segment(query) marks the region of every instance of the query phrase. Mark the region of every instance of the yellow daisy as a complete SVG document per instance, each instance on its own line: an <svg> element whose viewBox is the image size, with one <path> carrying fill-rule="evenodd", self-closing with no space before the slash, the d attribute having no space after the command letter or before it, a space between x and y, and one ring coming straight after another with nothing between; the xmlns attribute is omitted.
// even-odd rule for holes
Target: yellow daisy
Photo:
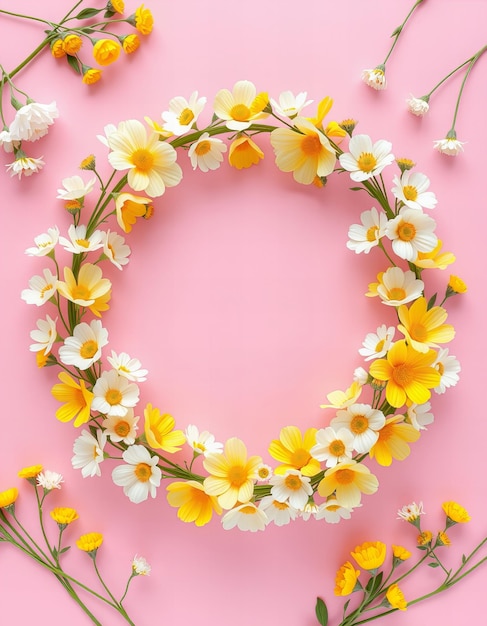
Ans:
<svg viewBox="0 0 487 626"><path fill-rule="evenodd" d="M275 473L282 475L291 470L298 470L305 476L312 476L318 473L321 468L319 461L311 456L311 448L316 445L316 428L310 428L305 431L304 438L299 428L293 426L287 426L281 430L279 440L273 440L269 447L269 452L274 459L283 463L275 469Z"/></svg>
<svg viewBox="0 0 487 626"><path fill-rule="evenodd" d="M386 546L383 542L378 541L374 542L365 542L355 548L351 555L353 557L360 567L368 571L378 569L384 562L386 554Z"/></svg>
<svg viewBox="0 0 487 626"><path fill-rule="evenodd" d="M177 517L185 523L194 522L196 526L202 526L208 523L211 519L214 511L219 515L223 512L216 497L208 495L205 491L203 485L193 480L182 482L173 482L167 486L167 499L170 505L174 507L178 507Z"/></svg>
<svg viewBox="0 0 487 626"><path fill-rule="evenodd" d="M386 598L391 607L396 609L403 610L407 610L407 602L405 598L403 593L397 584L392 584L388 589L386 593Z"/></svg>
<svg viewBox="0 0 487 626"><path fill-rule="evenodd" d="M268 115L264 110L268 103L268 98L266 93L257 94L255 86L251 81L244 80L236 82L231 93L228 89L222 89L216 94L214 102L214 110L216 115L221 119L226 121L226 125L230 130L241 131L245 130L250 127L253 121L264 118Z"/></svg>
<svg viewBox="0 0 487 626"><path fill-rule="evenodd" d="M111 288L111 281L106 278L102 278L102 270L96 265L87 263L81 266L77 279L74 275L71 269L67 265L64 269L64 282L57 280L57 289L62 296L76 304L89 307L93 305L97 299L107 294Z"/></svg>
<svg viewBox="0 0 487 626"><path fill-rule="evenodd" d="M233 141L229 149L228 158L230 165L238 169L250 168L253 165L258 164L260 160L264 158L264 153L248 136L242 135Z"/></svg>
<svg viewBox="0 0 487 626"><path fill-rule="evenodd" d="M56 412L57 419L63 422L67 422L75 418L74 426L77 427L86 422L90 419L90 410L92 401L94 394L86 388L85 380L80 379L79 384L66 372L61 372L58 376L61 383L57 384L52 387L51 392L55 399L64 403Z"/></svg>
<svg viewBox="0 0 487 626"><path fill-rule="evenodd" d="M398 308L398 316L401 323L398 326L398 330L405 335L407 341L416 351L424 353L428 351L430 347L438 347L438 344L446 343L452 340L455 335L455 331L452 325L443 324L448 315L446 310L439 306L434 306L428 310L428 304L426 298L420 297L412 303L410 307L402 305Z"/></svg>
<svg viewBox="0 0 487 626"><path fill-rule="evenodd" d="M349 461L347 462L338 464L334 467L327 470L323 478L318 485L318 492L321 496L326 497L336 492L337 501L344 507L351 509L359 505L361 498L361 493L370 494L375 493L378 488L378 480L365 465L357 463L356 461Z"/></svg>
<svg viewBox="0 0 487 626"><path fill-rule="evenodd" d="M166 414L162 414L158 408L153 407L149 402L144 410L145 424L145 434L148 444L154 449L160 449L170 453L174 453L180 450L186 439L182 430L174 430L175 422L174 418L170 415Z"/></svg>
<svg viewBox="0 0 487 626"><path fill-rule="evenodd" d="M377 432L379 436L377 441L370 450L369 454L371 458L375 458L378 463L383 466L390 466L393 458L397 460L404 460L410 453L410 448L407 442L414 442L418 440L421 432L409 424L404 423L402 415L387 419L384 427Z"/></svg>
<svg viewBox="0 0 487 626"><path fill-rule="evenodd" d="M356 586L360 572L360 571L356 569L350 561L347 561L338 571L336 577L334 593L338 596L346 596L352 593Z"/></svg>

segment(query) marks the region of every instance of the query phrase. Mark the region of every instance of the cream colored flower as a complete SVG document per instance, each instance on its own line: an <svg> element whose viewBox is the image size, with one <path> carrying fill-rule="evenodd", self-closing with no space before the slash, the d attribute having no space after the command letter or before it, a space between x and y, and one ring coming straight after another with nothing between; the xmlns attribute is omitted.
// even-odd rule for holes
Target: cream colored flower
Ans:
<svg viewBox="0 0 487 626"><path fill-rule="evenodd" d="M13 140L35 141L47 134L49 126L53 124L55 119L60 115L57 109L56 102L53 101L49 104L44 104L33 102L22 107L16 111L15 117L9 128L10 135Z"/></svg>
<svg viewBox="0 0 487 626"><path fill-rule="evenodd" d="M420 98L415 97L411 95L406 101L409 112L417 116L421 117L425 115L429 110L429 106L428 99L424 97Z"/></svg>
<svg viewBox="0 0 487 626"><path fill-rule="evenodd" d="M394 156L391 152L392 148L392 144L385 140L379 140L373 144L371 138L366 135L362 134L360 135L355 135L350 139L349 146L349 152L341 154L339 158L340 164L345 170L350 172L350 178L356 182L362 182L381 173L383 169L394 162Z"/></svg>
<svg viewBox="0 0 487 626"><path fill-rule="evenodd" d="M123 417L127 415L129 409L135 407L139 400L139 388L135 383L131 383L124 377L119 375L116 370L103 371L93 387L94 397L92 403L92 410L97 411L107 416L119 416Z"/></svg>
<svg viewBox="0 0 487 626"><path fill-rule="evenodd" d="M41 306L47 303L52 296L56 293L57 287L57 277L48 268L43 271L43 276L34 276L29 281L29 285L30 289L24 289L21 293L21 298L28 304L34 304L37 306Z"/></svg>
<svg viewBox="0 0 487 626"><path fill-rule="evenodd" d="M199 168L203 172L218 169L223 161L223 155L227 150L227 146L220 139L211 137L207 131L199 137L199 139L190 146L188 153L193 169Z"/></svg>
<svg viewBox="0 0 487 626"><path fill-rule="evenodd" d="M294 118L300 114L303 108L311 104L314 100L306 100L307 96L307 92L301 92L296 96L290 91L285 91L280 94L278 102L271 98L270 102L275 113L282 117Z"/></svg>
<svg viewBox="0 0 487 626"><path fill-rule="evenodd" d="M347 248L351 249L358 254L363 252L369 254L370 250L378 245L381 238L385 235L385 231L387 223L387 215L383 212L379 212L374 206L372 209L361 214L361 225L355 224L351 225L348 232Z"/></svg>
<svg viewBox="0 0 487 626"><path fill-rule="evenodd" d="M385 66L378 66L373 69L363 69L361 76L363 82L370 87L376 90L382 90L386 89L387 85L385 74Z"/></svg>
<svg viewBox="0 0 487 626"><path fill-rule="evenodd" d="M93 320L89 323L83 322L77 325L73 330L73 335L66 338L63 345L59 349L59 357L62 363L66 365L72 365L81 370L86 370L101 358L101 352L103 347L108 344L108 333L107 329L103 328L100 320Z"/></svg>
<svg viewBox="0 0 487 626"><path fill-rule="evenodd" d="M76 175L71 177L65 178L61 181L64 189L61 188L57 190L58 194L56 198L64 200L74 200L83 198L93 190L96 180L96 176L86 183L83 180L80 176Z"/></svg>
<svg viewBox="0 0 487 626"><path fill-rule="evenodd" d="M37 330L32 330L30 333L30 337L36 343L30 344L30 351L37 352L43 351L46 356L51 352L53 345L57 338L57 334L56 325L58 318L52 319L48 314L45 319L39 319L37 322Z"/></svg>
<svg viewBox="0 0 487 626"><path fill-rule="evenodd" d="M20 150L16 152L16 160L7 165L7 171L13 176L18 175L19 180L23 175L27 177L39 172L45 164L41 156L40 158L28 157Z"/></svg>
<svg viewBox="0 0 487 626"><path fill-rule="evenodd" d="M381 298L383 304L396 307L405 303L415 300L422 295L424 288L424 282L416 277L416 275L410 270L404 271L398 267L390 267L384 272L380 272L377 277L379 282L369 284L369 290L365 295L369 297L378 296Z"/></svg>
<svg viewBox="0 0 487 626"><path fill-rule="evenodd" d="M393 178L394 186L392 189L394 196L409 208L421 210L423 208L432 209L436 206L437 202L436 196L433 192L427 191L430 185L430 181L427 176L419 172L405 171L400 178L396 176Z"/></svg>
<svg viewBox="0 0 487 626"><path fill-rule="evenodd" d="M252 82L245 80L236 82L231 93L228 89L221 89L216 95L214 102L214 110L216 115L221 119L226 121L226 125L230 130L241 131L248 129L254 121L265 117L269 114L262 112L268 101L266 94L257 94L255 86Z"/></svg>
<svg viewBox="0 0 487 626"><path fill-rule="evenodd" d="M59 230L57 226L52 227L54 228L48 228L47 233L42 233L34 238L35 247L30 247L25 250L25 254L32 256L36 256L40 257L49 255L53 251L59 240Z"/></svg>
<svg viewBox="0 0 487 626"><path fill-rule="evenodd" d="M177 136L183 135L196 125L195 124L206 103L206 97L198 98L198 92L194 91L190 97L189 101L180 96L171 99L169 103L169 111L162 112L162 118L164 122L162 126L163 130L167 131Z"/></svg>

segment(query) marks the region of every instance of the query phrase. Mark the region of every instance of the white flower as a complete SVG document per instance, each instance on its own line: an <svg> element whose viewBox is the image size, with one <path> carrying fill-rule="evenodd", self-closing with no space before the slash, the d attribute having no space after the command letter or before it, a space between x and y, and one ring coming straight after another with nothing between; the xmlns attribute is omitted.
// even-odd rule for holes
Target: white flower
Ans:
<svg viewBox="0 0 487 626"><path fill-rule="evenodd" d="M125 238L115 232L108 231L106 232L102 231L102 240L104 253L113 265L114 264L118 269L122 270L122 266L128 264L129 260L128 258L131 252L130 247L125 242Z"/></svg>
<svg viewBox="0 0 487 626"><path fill-rule="evenodd" d="M142 445L132 445L121 455L126 464L115 467L112 472L112 479L115 484L122 487L125 494L134 503L139 503L146 500L150 496L156 498L156 490L160 484L162 471L158 466L158 457L150 455L149 451Z"/></svg>
<svg viewBox="0 0 487 626"><path fill-rule="evenodd" d="M383 304L396 307L416 299L420 297L424 289L424 282L416 277L415 273L410 270L404 271L398 267L390 267L385 272L378 274L379 283L373 283L368 287L372 289L365 295L370 296L374 296L378 295L381 299Z"/></svg>
<svg viewBox="0 0 487 626"><path fill-rule="evenodd" d="M162 112L162 118L165 122L162 126L163 130L168 131L175 135L179 136L184 134L190 130L196 122L207 101L206 97L198 98L198 92L194 91L190 97L189 101L180 96L171 99L169 103L169 111Z"/></svg>
<svg viewBox="0 0 487 626"><path fill-rule="evenodd" d="M186 440L196 455L202 454L206 457L212 453L221 453L223 449L223 444L215 441L215 437L207 431L203 431L200 433L196 425L189 425L185 430L185 434Z"/></svg>
<svg viewBox="0 0 487 626"><path fill-rule="evenodd" d="M119 375L116 370L110 370L102 373L100 378L98 378L93 388L94 397L92 403L92 410L97 411L108 416L126 416L129 408L133 408L139 402L139 389L136 384L130 382L124 377Z"/></svg>
<svg viewBox="0 0 487 626"><path fill-rule="evenodd" d="M367 383L368 379L368 372L362 367L358 367L354 370L353 375L353 380L359 384L360 386L364 386Z"/></svg>
<svg viewBox="0 0 487 626"><path fill-rule="evenodd" d="M8 173L9 171L12 176L18 175L19 180L23 175L28 177L29 176L40 171L45 164L42 158L27 157L22 151L18 151L15 161L6 165Z"/></svg>
<svg viewBox="0 0 487 626"><path fill-rule="evenodd" d="M58 242L59 238L59 230L57 226L52 227L54 228L48 228L47 233L42 233L34 238L35 247L30 247L25 250L25 254L32 256L37 256L39 257L46 256L54 249Z"/></svg>
<svg viewBox="0 0 487 626"><path fill-rule="evenodd" d="M268 519L267 523L274 522L278 526L282 526L287 524L292 520L296 519L299 511L293 507L287 502L281 502L277 500L271 495L263 497L259 504L259 509L265 512Z"/></svg>
<svg viewBox="0 0 487 626"><path fill-rule="evenodd" d="M64 189L57 189L58 194L56 198L64 200L77 200L82 198L92 191L96 180L96 176L86 183L83 180L79 175L76 175L71 177L65 178L61 181Z"/></svg>
<svg viewBox="0 0 487 626"><path fill-rule="evenodd" d="M67 337L59 350L59 357L62 363L66 365L72 365L81 370L86 370L95 362L101 358L101 349L108 344L108 333L107 329L103 328L100 320L92 320L89 324L83 322L75 326L72 336Z"/></svg>
<svg viewBox="0 0 487 626"><path fill-rule="evenodd" d="M316 439L317 443L311 448L310 452L313 457L319 461L326 461L326 467L333 467L338 463L352 459L354 440L354 436L348 428L340 428L337 430L330 426L323 429L319 429L316 433Z"/></svg>
<svg viewBox="0 0 487 626"><path fill-rule="evenodd" d="M398 519L411 522L415 521L417 518L425 513L423 506L423 502L419 502L419 505L414 502L405 506L397 512L398 514Z"/></svg>
<svg viewBox="0 0 487 626"><path fill-rule="evenodd" d="M12 139L10 132L5 129L0 132L0 146L4 148L5 152L11 153L20 146L20 141Z"/></svg>
<svg viewBox="0 0 487 626"><path fill-rule="evenodd" d="M409 98L406 101L408 108L409 112L417 116L421 117L428 112L429 108L428 100L424 98L416 98L411 94Z"/></svg>
<svg viewBox="0 0 487 626"><path fill-rule="evenodd" d="M112 442L122 442L128 445L133 445L137 436L138 425L137 425L139 418L134 416L134 412L132 408L129 408L125 416L109 416L103 421L102 426L106 429L106 433Z"/></svg>
<svg viewBox="0 0 487 626"><path fill-rule="evenodd" d="M61 236L59 239L59 243L63 246L65 250L73 254L81 254L96 250L103 247L102 235L102 231L96 229L87 239L86 234L87 229L86 225L81 225L75 226L73 223L68 230L69 241L67 238Z"/></svg>
<svg viewBox="0 0 487 626"><path fill-rule="evenodd" d="M377 442L379 435L378 431L382 429L386 422L384 414L379 409L373 409L370 405L357 403L350 406L343 410L338 410L335 418L332 419L330 425L336 429L346 428L354 435L353 448L361 454L369 452L373 445Z"/></svg>
<svg viewBox="0 0 487 626"><path fill-rule="evenodd" d="M394 156L391 152L392 148L392 144L385 140L379 140L373 144L369 136L363 134L354 136L350 139L349 146L349 153L340 154L339 160L341 165L345 170L350 172L350 178L356 182L361 182L381 173L383 169L394 161Z"/></svg>
<svg viewBox="0 0 487 626"><path fill-rule="evenodd" d="M341 521L341 519L350 519L352 510L342 506L341 506L335 498L331 496L325 503L321 504L316 515L316 520L323 519L328 523L337 523Z"/></svg>
<svg viewBox="0 0 487 626"><path fill-rule="evenodd" d="M347 241L347 248L353 250L358 254L363 252L368 254L372 248L378 245L380 239L384 236L387 223L387 215L383 212L379 213L374 206L370 211L364 211L361 215L362 225L356 224L351 225L348 232L349 241Z"/></svg>
<svg viewBox="0 0 487 626"><path fill-rule="evenodd" d="M446 390L448 388L455 386L459 380L459 373L461 370L460 362L455 357L449 354L449 350L442 348L438 350L436 361L431 365L439 371L441 377L439 385L433 389L437 394L443 394Z"/></svg>
<svg viewBox="0 0 487 626"><path fill-rule="evenodd" d="M395 218L389 221L386 228L386 235L392 242L392 247L395 254L405 260L414 262L417 258L419 252L431 252L436 246L438 242L437 238L433 231L436 229L436 223L434 219L418 210L403 207Z"/></svg>
<svg viewBox="0 0 487 626"><path fill-rule="evenodd" d="M216 115L221 119L226 121L226 125L230 130L243 131L250 127L253 121L267 116L267 113L263 113L259 108L254 108L256 97L256 89L253 83L249 81L244 80L236 82L231 93L228 89L221 89L216 95L214 102L214 110Z"/></svg>
<svg viewBox="0 0 487 626"><path fill-rule="evenodd" d="M57 277L48 268L43 271L43 277L39 276L33 276L29 281L29 285L30 289L24 289L21 293L21 298L28 304L34 304L37 306L42 306L56 293L57 283Z"/></svg>
<svg viewBox="0 0 487 626"><path fill-rule="evenodd" d="M74 455L71 460L72 465L74 469L81 469L83 478L97 476L101 475L100 463L104 461L104 453L103 451L107 441L107 435L102 431L98 429L96 438L87 430L83 430L80 436L74 441L73 448Z"/></svg>
<svg viewBox="0 0 487 626"><path fill-rule="evenodd" d="M261 482L268 482L272 476L273 472L272 468L268 465L264 463L260 463L256 471L257 476L257 480Z"/></svg>
<svg viewBox="0 0 487 626"><path fill-rule="evenodd" d="M304 508L299 511L299 515L304 521L308 521L311 517L316 518L319 508L312 498L310 498L304 507Z"/></svg>
<svg viewBox="0 0 487 626"><path fill-rule="evenodd" d="M135 556L132 562L132 570L135 575L139 575L148 576L151 571L151 567L145 558L135 555Z"/></svg>
<svg viewBox="0 0 487 626"><path fill-rule="evenodd" d="M241 530L254 532L265 529L268 519L266 513L249 501L248 503L242 504L228 511L222 518L223 529L228 530L236 526Z"/></svg>
<svg viewBox="0 0 487 626"><path fill-rule="evenodd" d="M383 66L379 66L373 69L365 69L362 71L361 78L364 83L376 90L382 90L386 89L387 85L385 74L385 69Z"/></svg>
<svg viewBox="0 0 487 626"><path fill-rule="evenodd" d="M420 405L413 403L407 410L407 419L416 430L427 430L426 426L434 422L434 418L433 414L429 412L431 408L431 402L427 402Z"/></svg>
<svg viewBox="0 0 487 626"><path fill-rule="evenodd" d="M45 319L39 319L37 322L37 330L31 330L30 335L31 339L36 343L30 344L30 351L35 352L43 351L45 355L49 354L52 348L53 344L56 340L57 336L56 324L58 319L57 317L53 320L48 314Z"/></svg>
<svg viewBox="0 0 487 626"><path fill-rule="evenodd" d="M59 115L55 101L48 104L42 104L33 102L22 107L16 111L15 117L9 128L12 139L17 140L35 141L39 139L47 133L49 127Z"/></svg>
<svg viewBox="0 0 487 626"><path fill-rule="evenodd" d="M37 475L37 484L47 491L50 491L54 489L61 489L61 483L64 482L63 476L59 473L48 470L44 470Z"/></svg>
<svg viewBox="0 0 487 626"><path fill-rule="evenodd" d="M191 161L193 169L199 168L202 172L218 169L223 161L223 155L227 150L227 146L220 139L210 137L209 133L205 131L196 142L192 143L188 151L188 155Z"/></svg>
<svg viewBox="0 0 487 626"><path fill-rule="evenodd" d="M445 154L451 156L455 156L459 154L459 152L463 151L463 145L467 142L462 142L456 139L456 135L455 137L448 137L444 139L434 141L434 148L438 150L440 153Z"/></svg>
<svg viewBox="0 0 487 626"><path fill-rule="evenodd" d="M421 173L417 172L405 171L400 178L396 175L393 180L394 186L391 191L397 199L404 203L408 208L421 210L423 208L432 209L436 206L437 202L435 194L427 191L430 184L428 177Z"/></svg>
<svg viewBox="0 0 487 626"><path fill-rule="evenodd" d="M307 96L307 92L301 92L296 96L290 91L283 91L279 97L279 102L277 102L273 99L271 99L271 104L274 111L279 115L285 117L293 118L300 114L303 108L311 104L314 100L306 100Z"/></svg>
<svg viewBox="0 0 487 626"><path fill-rule="evenodd" d="M386 327L383 323L379 328L378 326L376 333L368 333L363 342L363 348L359 348L359 354L365 357L365 361L383 357L388 351L392 343L395 333L395 326Z"/></svg>
<svg viewBox="0 0 487 626"><path fill-rule="evenodd" d="M117 127L113 124L109 124L104 127L104 131L105 135L98 135L96 136L99 141L108 148L110 148L109 141L110 136L115 133L117 132Z"/></svg>
<svg viewBox="0 0 487 626"><path fill-rule="evenodd" d="M310 484L310 477L302 475L299 470L289 470L283 475L273 475L269 482L272 486L271 490L271 494L277 501L282 502L288 501L291 506L297 509L303 509L309 498L313 494L313 490Z"/></svg>
<svg viewBox="0 0 487 626"><path fill-rule="evenodd" d="M131 358L127 353L123 352L119 354L112 350L111 357L106 357L113 369L117 371L119 375L124 376L128 380L138 382L143 382L147 380L148 370L142 369L139 359Z"/></svg>

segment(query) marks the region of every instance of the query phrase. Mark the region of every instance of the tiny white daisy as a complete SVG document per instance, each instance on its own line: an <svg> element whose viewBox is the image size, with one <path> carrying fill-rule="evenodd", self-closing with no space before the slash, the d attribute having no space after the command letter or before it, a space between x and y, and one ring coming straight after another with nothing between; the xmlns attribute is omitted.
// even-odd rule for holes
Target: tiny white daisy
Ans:
<svg viewBox="0 0 487 626"><path fill-rule="evenodd" d="M37 306L41 306L47 303L52 296L56 293L57 287L57 276L52 273L49 269L43 269L43 276L33 276L29 281L29 285L30 289L24 289L21 293L21 298L28 304L34 304Z"/></svg>
<svg viewBox="0 0 487 626"><path fill-rule="evenodd" d="M274 522L276 526L280 526L287 525L291 520L295 520L298 515L299 511L290 505L288 501L282 502L278 501L271 495L263 497L259 504L259 509L265 512L268 519L267 523Z"/></svg>
<svg viewBox="0 0 487 626"><path fill-rule="evenodd" d="M128 264L129 260L128 258L131 252L130 247L125 242L125 238L115 232L109 230L102 233L102 241L104 253L111 263L121 270L124 265Z"/></svg>
<svg viewBox="0 0 487 626"><path fill-rule="evenodd" d="M370 211L366 211L361 214L361 225L357 224L351 225L348 232L349 239L346 244L348 248L358 254L363 252L368 254L372 248L377 246L380 240L385 234L385 230L387 223L387 217L384 212L379 213L374 206Z"/></svg>
<svg viewBox="0 0 487 626"><path fill-rule="evenodd" d="M265 512L249 501L248 503L242 504L230 510L221 519L224 530L230 530L236 526L241 530L254 532L264 530L268 522L268 518Z"/></svg>
<svg viewBox="0 0 487 626"><path fill-rule="evenodd" d="M151 573L151 566L144 557L138 556L136 554L132 562L132 568L134 575L138 575L147 576Z"/></svg>
<svg viewBox="0 0 487 626"><path fill-rule="evenodd" d="M50 491L54 489L61 489L61 484L64 480L63 476L59 473L48 470L44 470L37 475L37 484L47 491Z"/></svg>
<svg viewBox="0 0 487 626"><path fill-rule="evenodd" d="M126 464L116 466L112 472L112 479L115 484L122 487L125 494L133 503L139 503L146 500L149 496L155 499L157 489L160 485L162 472L158 465L158 457L150 455L149 451L142 445L132 445L121 455Z"/></svg>
<svg viewBox="0 0 487 626"><path fill-rule="evenodd" d="M83 478L97 476L101 475L100 463L104 461L104 450L107 440L106 434L102 431L98 429L96 438L87 430L83 430L80 436L74 441L73 448L74 455L71 460L72 465L74 469L81 469Z"/></svg>
<svg viewBox="0 0 487 626"><path fill-rule="evenodd" d="M376 333L368 333L363 342L363 348L359 348L359 354L363 356L365 361L383 357L386 354L390 347L394 338L395 332L395 327L393 326L388 327L383 323L379 328L378 326Z"/></svg>
<svg viewBox="0 0 487 626"><path fill-rule="evenodd" d="M87 230L86 225L71 225L68 230L69 239L61 236L59 239L59 243L63 246L65 250L73 254L82 254L99 249L103 247L102 235L102 231L96 230L88 237L86 236Z"/></svg>
<svg viewBox="0 0 487 626"><path fill-rule="evenodd" d="M296 96L290 91L285 91L280 94L278 102L271 98L271 104L273 109L279 116L293 118L299 115L304 107L312 104L313 100L306 100L307 96L307 92L301 92Z"/></svg>
<svg viewBox="0 0 487 626"><path fill-rule="evenodd" d="M35 247L30 247L25 250L25 254L32 256L37 256L39 257L48 255L54 249L58 242L59 238L59 230L57 226L52 227L54 228L48 228L47 233L42 233L34 238Z"/></svg>
<svg viewBox="0 0 487 626"><path fill-rule="evenodd" d="M118 354L112 350L111 356L107 357L107 361L109 362L113 369L117 371L119 375L124 377L131 381L138 382L143 382L147 380L148 370L141 368L141 364L139 360L131 357L126 353L122 352Z"/></svg>
<svg viewBox="0 0 487 626"><path fill-rule="evenodd" d="M52 319L48 314L45 319L39 319L37 322L37 330L31 330L30 335L31 339L37 343L30 344L30 351L37 352L43 351L45 355L49 354L53 345L57 338L57 334L56 325L58 318Z"/></svg>
<svg viewBox="0 0 487 626"><path fill-rule="evenodd" d="M223 444L215 441L215 437L207 431L200 432L197 426L193 425L189 425L185 430L186 441L196 455L202 454L206 457L212 453L221 453L223 449Z"/></svg>
<svg viewBox="0 0 487 626"><path fill-rule="evenodd" d="M96 176L86 183L83 180L79 175L76 175L71 177L65 178L62 181L63 188L57 190L58 195L56 197L57 199L68 200L76 200L84 198L89 193L93 190L96 180Z"/></svg>

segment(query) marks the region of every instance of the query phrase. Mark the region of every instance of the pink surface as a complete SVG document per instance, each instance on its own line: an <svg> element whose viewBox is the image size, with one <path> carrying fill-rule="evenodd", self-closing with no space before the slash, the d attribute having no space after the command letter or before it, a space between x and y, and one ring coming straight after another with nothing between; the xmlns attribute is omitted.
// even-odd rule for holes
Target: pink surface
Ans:
<svg viewBox="0 0 487 626"><path fill-rule="evenodd" d="M440 90L426 119L415 118L406 111L405 97L423 94L446 73L483 46L487 4L473 1L424 2L405 30L387 67L388 89L378 94L360 82L361 69L381 63L389 46L388 36L409 10L412 1L309 0L305 5L191 0L185 3L153 3L155 29L136 54L107 68L102 82L89 88L46 53L18 76L18 85L39 102L56 101L61 114L46 138L31 146L47 163L42 173L20 181L1 172L2 249L3 394L0 490L21 484L18 512L25 520L32 510L28 488L16 477L19 468L39 462L65 476L63 491L51 495L49 504L74 506L81 515L69 537L96 530L106 536L98 561L113 589L122 589L135 553L144 555L153 566L150 578L135 580L125 606L138 625L161 624L314 626L314 599L320 594L329 602L331 620L339 620L343 602L333 596L335 574L355 545L369 539L414 546L413 528L395 519L398 507L423 499L432 530L442 523L441 502L451 499L461 502L474 519L468 526L452 529L451 563L484 535L487 510L485 488L484 416L478 393L485 385L485 262L481 254L487 224L484 187L486 58L477 64L467 85L457 124L458 139L467 141L464 154L452 159L432 150L432 143L448 132L460 81L457 76ZM64 231L70 222L55 194L63 178L76 174L79 161L92 152L104 159L105 149L95 138L106 124L147 115L157 119L172 97L197 90L209 100L202 120L208 121L214 93L245 78L275 97L283 90L304 91L316 102L328 94L334 98L333 119L358 118L360 132L392 141L395 155L412 158L429 178L440 203L434 212L439 236L458 259L452 270L468 283L468 295L450 302L449 319L458 331L450 350L462 363L461 382L446 394L432 398L435 422L413 447L409 459L374 471L381 483L377 495L366 497L351 519L337 525L301 520L281 528L270 526L262 533L224 532L218 518L202 529L179 522L161 487L157 499L134 506L110 480L111 464L100 479L84 479L71 467L72 443L78 432L53 417L58 405L49 392L56 379L54 368L38 372L28 345L39 311L20 300L20 292L43 263L22 253L37 235L56 223ZM274 166L271 147L265 143L266 159L257 167L239 173L226 164L215 173L194 172L183 157L184 182L156 201L153 221L138 224L129 239L133 257L124 273L110 272L115 284L111 310L103 317L110 333L110 348L138 357L151 374L142 387L142 403L150 402L173 414L180 429L194 422L223 441L233 435L242 438L251 452L268 458L267 447L285 425L322 427L332 415L318 408L331 390L348 387L354 369L363 363L357 352L366 333L392 319L380 304L362 296L383 264L379 256L359 257L346 249L348 227L372 204L365 194L351 194L347 175L331 177L326 189L300 186ZM6 545L1 546L0 593L4 623L85 626L89 621L49 575ZM482 570L448 594L382 620L383 626L479 621L473 600L484 588L485 574ZM2 65L11 69L25 57L43 36L39 26L0 16ZM71 8L70 1L47 0L35 8L26 0L16 0L15 10L55 18ZM439 575L431 569L403 589L411 597L432 587ZM69 558L75 572L90 577L87 556L73 553ZM115 626L124 622L98 606L104 625ZM448 269L436 279L440 285L448 279ZM127 15L137 7L127 2Z"/></svg>

